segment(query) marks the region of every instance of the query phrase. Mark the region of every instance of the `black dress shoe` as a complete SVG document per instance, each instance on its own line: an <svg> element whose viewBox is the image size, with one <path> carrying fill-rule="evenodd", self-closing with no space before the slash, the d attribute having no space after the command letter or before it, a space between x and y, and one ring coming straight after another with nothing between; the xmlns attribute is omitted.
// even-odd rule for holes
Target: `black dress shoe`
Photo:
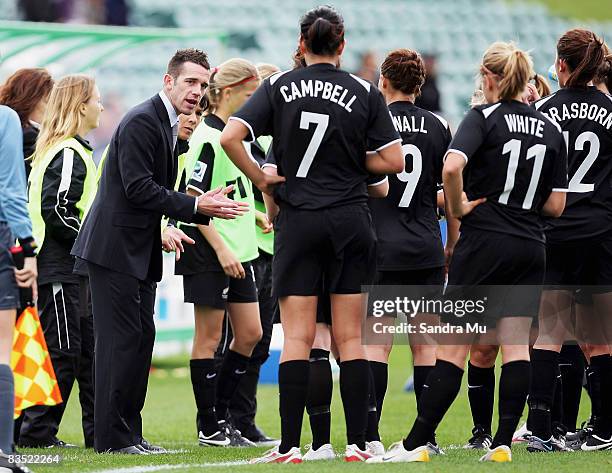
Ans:
<svg viewBox="0 0 612 473"><path fill-rule="evenodd" d="M160 446L149 443L146 439L142 438L140 443L140 447L150 454L158 454L167 453L166 449Z"/></svg>
<svg viewBox="0 0 612 473"><path fill-rule="evenodd" d="M122 448L116 449L111 449L107 451L107 453L114 454L121 454L142 455L146 455L150 454L138 445L134 445L126 447Z"/></svg>
<svg viewBox="0 0 612 473"><path fill-rule="evenodd" d="M265 447L271 447L276 446L280 444L280 440L272 438L268 436L260 429L254 424L251 424L244 426L244 430L240 430L242 436L254 444L258 446Z"/></svg>
<svg viewBox="0 0 612 473"><path fill-rule="evenodd" d="M26 442L20 440L19 447L26 448L48 448L46 449L55 448L78 448L77 445L67 443L61 440L56 437L46 441L24 441Z"/></svg>

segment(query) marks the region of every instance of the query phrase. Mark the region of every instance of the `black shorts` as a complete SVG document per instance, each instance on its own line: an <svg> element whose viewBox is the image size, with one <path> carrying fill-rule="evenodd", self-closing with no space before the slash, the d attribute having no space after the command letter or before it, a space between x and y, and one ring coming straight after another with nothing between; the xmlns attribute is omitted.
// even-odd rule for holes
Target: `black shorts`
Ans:
<svg viewBox="0 0 612 473"><path fill-rule="evenodd" d="M355 294L363 292L362 286L372 284L375 274L375 266L376 238L369 209L365 203L318 210L302 210L283 206L275 222L274 258L273 263L273 293L278 297L293 295L311 296L323 294L323 280L328 291L333 294Z"/></svg>
<svg viewBox="0 0 612 473"><path fill-rule="evenodd" d="M462 232L455 249L449 266L448 283L445 293L446 300L468 300L479 301L483 310L469 311L475 318L496 320L502 317L523 316L537 317L538 313L546 262L545 244L537 241L496 232L478 231ZM456 314L443 314L446 321L452 320Z"/></svg>
<svg viewBox="0 0 612 473"><path fill-rule="evenodd" d="M218 309L225 309L228 302L235 303L250 303L258 301L254 274L252 264L249 262L242 264L246 275L244 279L232 278L228 276L223 272L216 271L212 271L183 276L184 301L188 303L192 303L196 305L212 307Z"/></svg>
<svg viewBox="0 0 612 473"><path fill-rule="evenodd" d="M545 282L545 289L563 289L582 292L590 294L603 293L612 291L612 238L603 241L556 243L549 242L546 247L547 255L547 262Z"/></svg>
<svg viewBox="0 0 612 473"><path fill-rule="evenodd" d="M384 285L409 286L443 286L445 281L445 267L441 267L411 270L389 271L383 270L377 272L375 284Z"/></svg>

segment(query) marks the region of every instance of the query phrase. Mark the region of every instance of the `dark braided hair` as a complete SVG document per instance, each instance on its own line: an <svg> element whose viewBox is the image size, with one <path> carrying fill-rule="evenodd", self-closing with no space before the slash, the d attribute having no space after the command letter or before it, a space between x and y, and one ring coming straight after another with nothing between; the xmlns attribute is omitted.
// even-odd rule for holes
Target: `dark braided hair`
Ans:
<svg viewBox="0 0 612 473"><path fill-rule="evenodd" d="M388 54L381 67L381 75L388 80L389 80L393 88L408 95L415 94L415 96L420 95L421 88L425 81L426 75L425 65L420 54L414 50L406 49L396 49Z"/></svg>

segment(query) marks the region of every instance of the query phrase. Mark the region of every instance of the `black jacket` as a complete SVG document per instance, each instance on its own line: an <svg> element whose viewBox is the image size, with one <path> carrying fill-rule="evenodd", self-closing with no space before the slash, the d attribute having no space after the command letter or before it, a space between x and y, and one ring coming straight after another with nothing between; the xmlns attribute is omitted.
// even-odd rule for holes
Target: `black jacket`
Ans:
<svg viewBox="0 0 612 473"><path fill-rule="evenodd" d="M30 123L23 130L23 150L25 162L26 172L26 177L30 177L29 176L31 169L31 162L29 159L35 150L36 142L39 132L38 126Z"/></svg>
<svg viewBox="0 0 612 473"><path fill-rule="evenodd" d="M78 276L73 274L74 258L70 252L81 226L80 213L76 206L82 197L87 170L85 162L81 159L64 160L65 148L56 154L45 170L42 187L41 198L41 213L45 226L45 238L38 254L38 284L43 284L55 282L78 283ZM74 137L87 149L91 149L90 144L78 135ZM64 189L60 188L64 175L69 175L69 186Z"/></svg>
<svg viewBox="0 0 612 473"><path fill-rule="evenodd" d="M172 190L175 182L177 170L177 156L172 149L172 134L168 114L160 97L156 95L131 109L122 120L112 137L96 197L72 250L72 254L85 260L113 270L131 275L141 280L148 279L159 281L162 275L161 215L187 222L207 224L210 218L194 213L195 198Z"/></svg>

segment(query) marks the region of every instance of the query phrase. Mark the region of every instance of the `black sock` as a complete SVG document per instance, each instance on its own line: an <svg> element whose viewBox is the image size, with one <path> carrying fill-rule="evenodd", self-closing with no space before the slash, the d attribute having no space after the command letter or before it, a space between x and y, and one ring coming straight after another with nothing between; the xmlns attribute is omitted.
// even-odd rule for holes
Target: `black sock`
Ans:
<svg viewBox="0 0 612 473"><path fill-rule="evenodd" d="M495 448L501 445L511 446L513 436L522 415L529 389L530 361L514 361L502 365L502 369L499 388L499 420L498 429L492 443L491 448Z"/></svg>
<svg viewBox="0 0 612 473"><path fill-rule="evenodd" d="M219 372L217 388L217 392L216 409L218 420L223 420L227 418L227 412L232 398L241 380L247 369L250 357L241 354L230 349L224 356Z"/></svg>
<svg viewBox="0 0 612 473"><path fill-rule="evenodd" d="M355 360L345 361L340 364L340 388L346 421L347 445L354 444L363 451L365 448L365 437L367 425L370 376L368 375L369 367L368 360L360 359Z"/></svg>
<svg viewBox="0 0 612 473"><path fill-rule="evenodd" d="M388 382L388 364L386 363L374 361L370 361L369 363L374 383L374 390L376 394L376 410L379 421L382 414L384 400L386 393Z"/></svg>
<svg viewBox="0 0 612 473"><path fill-rule="evenodd" d="M592 366L589 364L586 369L587 387L587 391L591 400L591 413L590 424L594 425L597 419L601 417L601 384L598 371L593 370Z"/></svg>
<svg viewBox="0 0 612 473"><path fill-rule="evenodd" d="M310 353L310 370L308 388L308 393L306 401L306 409L308 413L312 435L312 446L315 450L326 444L330 443L330 434L331 418L330 407L332 398L333 384L331 366L329 360L329 351L318 349L312 349Z"/></svg>
<svg viewBox="0 0 612 473"><path fill-rule="evenodd" d="M474 427L481 427L487 434L491 435L491 430L494 402L495 380L495 367L481 368L468 363L468 396Z"/></svg>
<svg viewBox="0 0 612 473"><path fill-rule="evenodd" d="M431 370L423 389L418 407L418 415L409 434L403 442L404 447L408 450L412 450L427 443L433 436L438 425L452 404L460 389L463 370L451 363L441 360L437 360L435 367Z"/></svg>
<svg viewBox="0 0 612 473"><path fill-rule="evenodd" d="M574 432L576 431L584 375L585 365L585 358L579 345L573 344L563 345L560 355L559 365L562 377L563 389L563 413L562 422L569 431Z"/></svg>
<svg viewBox="0 0 612 473"><path fill-rule="evenodd" d="M557 365L556 377L554 391L553 402L551 412L551 431L555 436L564 435L568 432L563 423L563 381L559 365Z"/></svg>
<svg viewBox="0 0 612 473"><path fill-rule="evenodd" d="M606 354L591 357L591 368L596 373L600 383L601 415L596 418L594 429L595 433L602 438L609 439L612 435L612 402L609 401L612 400L612 358Z"/></svg>
<svg viewBox="0 0 612 473"><path fill-rule="evenodd" d="M278 377L279 387L279 409L281 420L281 443L279 446L279 453L287 453L291 448L300 446L300 440L304 410L305 409L309 380L309 360L293 360L284 362L279 365Z"/></svg>
<svg viewBox="0 0 612 473"><path fill-rule="evenodd" d="M552 436L551 427L551 412L553 401L559 355L556 351L534 349L531 355L531 383L528 400L529 410L529 428L534 435L544 440L548 440Z"/></svg>
<svg viewBox="0 0 612 473"><path fill-rule="evenodd" d="M429 374L434 367L435 366L414 366L413 370L413 374L414 388L417 405L418 406L419 399L423 389L423 385L424 385Z"/></svg>
<svg viewBox="0 0 612 473"><path fill-rule="evenodd" d="M13 419L14 409L14 380L12 371L9 365L4 364L0 364L0 450L7 455L13 453L13 431L14 423Z"/></svg>
<svg viewBox="0 0 612 473"><path fill-rule="evenodd" d="M377 397L375 389L375 384L372 367L371 367L374 362L370 361L369 373L370 378L368 398L368 414L366 434L365 440L369 442L374 441L380 441L380 436L378 431L379 417L377 413Z"/></svg>
<svg viewBox="0 0 612 473"><path fill-rule="evenodd" d="M214 434L218 429L216 414L215 409L217 373L215 367L215 361L212 359L194 359L190 360L190 364L191 380L197 408L197 429L202 432L207 436Z"/></svg>

